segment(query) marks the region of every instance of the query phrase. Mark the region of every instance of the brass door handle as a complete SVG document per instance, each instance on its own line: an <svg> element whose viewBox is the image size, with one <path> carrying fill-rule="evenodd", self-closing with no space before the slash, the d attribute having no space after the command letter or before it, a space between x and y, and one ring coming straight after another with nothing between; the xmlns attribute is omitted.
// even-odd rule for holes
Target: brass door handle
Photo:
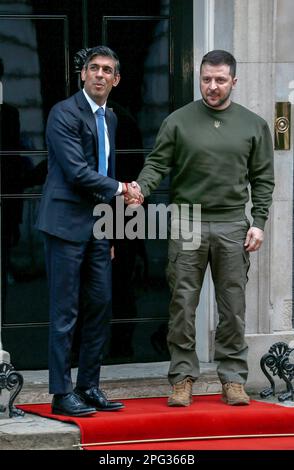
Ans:
<svg viewBox="0 0 294 470"><path fill-rule="evenodd" d="M290 139L291 117L291 102L276 102L275 107L275 150L290 150Z"/></svg>

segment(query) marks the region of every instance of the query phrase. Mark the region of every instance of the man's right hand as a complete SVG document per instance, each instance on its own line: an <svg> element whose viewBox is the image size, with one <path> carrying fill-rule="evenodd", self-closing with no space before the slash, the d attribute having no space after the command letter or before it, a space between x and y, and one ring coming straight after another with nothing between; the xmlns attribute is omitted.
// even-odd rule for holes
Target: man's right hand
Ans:
<svg viewBox="0 0 294 470"><path fill-rule="evenodd" d="M127 184L126 187L126 191L124 194L124 199L126 204L129 205L140 205L144 202L144 197L141 191L140 187L136 181Z"/></svg>

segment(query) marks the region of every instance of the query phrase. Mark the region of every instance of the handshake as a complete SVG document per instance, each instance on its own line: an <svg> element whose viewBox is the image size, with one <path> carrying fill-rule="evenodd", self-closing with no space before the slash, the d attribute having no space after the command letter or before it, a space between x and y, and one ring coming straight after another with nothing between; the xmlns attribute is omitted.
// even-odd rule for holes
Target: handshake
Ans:
<svg viewBox="0 0 294 470"><path fill-rule="evenodd" d="M123 188L122 193L124 197L124 200L127 205L133 205L137 206L142 204L144 200L144 196L141 192L141 188L140 187L136 181L132 181L131 183L123 183Z"/></svg>

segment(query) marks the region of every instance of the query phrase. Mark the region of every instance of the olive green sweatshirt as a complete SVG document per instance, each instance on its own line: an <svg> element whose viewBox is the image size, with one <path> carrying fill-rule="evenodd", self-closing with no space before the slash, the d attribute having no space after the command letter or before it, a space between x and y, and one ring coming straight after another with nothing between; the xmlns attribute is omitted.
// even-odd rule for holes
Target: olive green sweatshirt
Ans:
<svg viewBox="0 0 294 470"><path fill-rule="evenodd" d="M268 211L272 201L272 194L274 187L273 152L272 138L267 123L259 116L239 104L232 103L224 110L215 110L207 106L200 100L188 104L169 115L163 122L158 134L154 148L146 160L143 168L137 180L145 197L158 186L164 176L171 171L171 202L177 204L201 204L201 221L236 221L245 219L245 205L249 199L248 185L251 185L252 214L254 226L263 229L268 216Z"/></svg>

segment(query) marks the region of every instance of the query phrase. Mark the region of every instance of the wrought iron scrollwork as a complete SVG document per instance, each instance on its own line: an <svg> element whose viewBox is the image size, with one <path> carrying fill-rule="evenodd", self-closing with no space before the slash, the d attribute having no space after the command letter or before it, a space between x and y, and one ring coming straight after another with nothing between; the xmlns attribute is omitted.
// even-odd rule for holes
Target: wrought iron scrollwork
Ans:
<svg viewBox="0 0 294 470"><path fill-rule="evenodd" d="M80 50L75 54L74 59L74 65L75 73L77 73L81 72L82 69L86 60L88 54L91 49L89 48L85 48Z"/></svg>
<svg viewBox="0 0 294 470"><path fill-rule="evenodd" d="M23 385L23 377L20 373L16 371L12 365L6 362L2 362L0 365L0 394L5 389L11 392L9 401L8 405L9 411L9 417L23 416L24 412L18 409L13 405L14 401L21 390ZM1 410L2 412L7 411L5 410Z"/></svg>
<svg viewBox="0 0 294 470"><path fill-rule="evenodd" d="M78 87L80 90L82 87L81 78L80 73L82 69L87 58L88 54L91 49L92 48L86 48L79 50L74 56L74 71L77 75Z"/></svg>
<svg viewBox="0 0 294 470"><path fill-rule="evenodd" d="M261 357L260 364L261 368L270 383L270 387L266 388L260 392L260 396L263 398L273 395L275 396L275 383L273 377L277 376L285 382L286 386L286 391L278 395L278 400L282 402L289 399L294 401L294 391L292 381L294 377L294 361L290 361L289 358L290 354L293 353L294 349L290 348L285 342L277 342L271 346L268 352Z"/></svg>

